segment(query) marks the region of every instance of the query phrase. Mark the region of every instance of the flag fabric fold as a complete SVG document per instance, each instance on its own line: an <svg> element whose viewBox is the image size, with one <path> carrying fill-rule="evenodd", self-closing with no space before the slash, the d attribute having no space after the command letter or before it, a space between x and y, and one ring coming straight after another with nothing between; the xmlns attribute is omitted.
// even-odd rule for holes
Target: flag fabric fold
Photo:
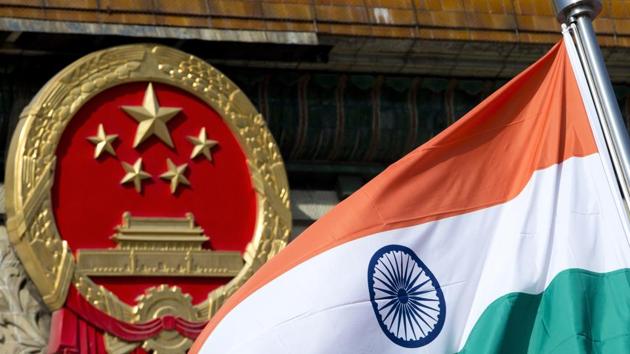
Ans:
<svg viewBox="0 0 630 354"><path fill-rule="evenodd" d="M401 353L413 349L414 353L553 353L630 352L630 249L627 236L628 224L597 119L572 42L565 39L552 48L547 54L442 133L398 161L324 216L260 269L255 275L224 304L195 342L192 353Z"/></svg>

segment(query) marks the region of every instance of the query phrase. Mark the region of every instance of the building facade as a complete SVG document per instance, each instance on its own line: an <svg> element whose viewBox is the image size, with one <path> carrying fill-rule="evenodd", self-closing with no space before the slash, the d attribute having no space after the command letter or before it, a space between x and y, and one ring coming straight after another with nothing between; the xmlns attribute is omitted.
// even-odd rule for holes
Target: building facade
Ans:
<svg viewBox="0 0 630 354"><path fill-rule="evenodd" d="M289 180L294 237L323 214L393 162L443 130L545 52L560 39L560 27L555 18L551 0L337 0L287 0L173 1L87 0L83 1L39 0L18 1L0 0L0 177L5 175L8 147L19 116L38 90L61 69L88 53L122 44L153 43L169 46L194 55L216 67L239 86L264 118L281 152ZM9 244L4 227L0 226L0 349L21 352L41 352L48 342L50 317ZM626 122L630 114L630 0L604 0L604 11L594 23ZM4 191L0 186L0 224L4 223Z"/></svg>

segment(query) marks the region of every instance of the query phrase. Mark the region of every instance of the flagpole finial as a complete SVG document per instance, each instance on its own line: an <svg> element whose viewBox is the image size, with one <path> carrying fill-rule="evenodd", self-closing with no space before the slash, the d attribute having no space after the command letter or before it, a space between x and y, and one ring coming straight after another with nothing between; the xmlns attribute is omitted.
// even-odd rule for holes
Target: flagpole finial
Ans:
<svg viewBox="0 0 630 354"><path fill-rule="evenodd" d="M589 16L593 20L602 11L602 2L599 0L552 0L555 8L558 21L563 24L568 24L575 21L576 18L585 15Z"/></svg>

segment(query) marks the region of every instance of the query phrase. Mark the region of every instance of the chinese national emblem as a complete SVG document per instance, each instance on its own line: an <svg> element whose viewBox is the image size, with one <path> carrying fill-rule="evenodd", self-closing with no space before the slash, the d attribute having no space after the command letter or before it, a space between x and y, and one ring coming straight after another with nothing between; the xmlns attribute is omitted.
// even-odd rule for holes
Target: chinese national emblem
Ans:
<svg viewBox="0 0 630 354"><path fill-rule="evenodd" d="M48 307L54 311L50 347L54 351L129 353L184 353L213 313L261 265L287 243L291 222L286 175L280 154L261 116L241 91L221 73L198 58L163 46L131 45L96 52L76 61L52 79L25 109L12 142L6 179L8 226L11 242Z"/></svg>

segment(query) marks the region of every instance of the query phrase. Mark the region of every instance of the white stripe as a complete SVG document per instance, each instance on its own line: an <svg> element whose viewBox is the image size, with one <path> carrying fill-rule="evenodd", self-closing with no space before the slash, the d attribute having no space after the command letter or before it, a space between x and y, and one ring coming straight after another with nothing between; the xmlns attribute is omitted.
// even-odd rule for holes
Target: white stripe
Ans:
<svg viewBox="0 0 630 354"><path fill-rule="evenodd" d="M535 173L524 189L515 199L494 207L438 221L369 236L338 246L295 267L252 294L232 310L219 324L203 346L201 353L271 353L275 354L366 353L454 353L462 348L473 326L490 303L503 295L513 292L540 293L560 271L569 268L584 268L598 273L629 267L630 254L613 197L607 183L599 154L581 158L574 158ZM382 247L392 243L412 248L433 273L441 285L446 302L446 319L443 330L434 341L424 347L408 349L399 346L387 338L379 326L370 302L367 281L368 264L373 254Z"/></svg>
<svg viewBox="0 0 630 354"><path fill-rule="evenodd" d="M617 183L617 180L602 129L601 123L596 111L595 105L575 46L568 27L564 27L562 34L569 58L587 114L590 124L602 162L602 167L606 175L607 181L614 200L619 217L622 221L626 237L630 245L630 219L628 218L623 199Z"/></svg>

